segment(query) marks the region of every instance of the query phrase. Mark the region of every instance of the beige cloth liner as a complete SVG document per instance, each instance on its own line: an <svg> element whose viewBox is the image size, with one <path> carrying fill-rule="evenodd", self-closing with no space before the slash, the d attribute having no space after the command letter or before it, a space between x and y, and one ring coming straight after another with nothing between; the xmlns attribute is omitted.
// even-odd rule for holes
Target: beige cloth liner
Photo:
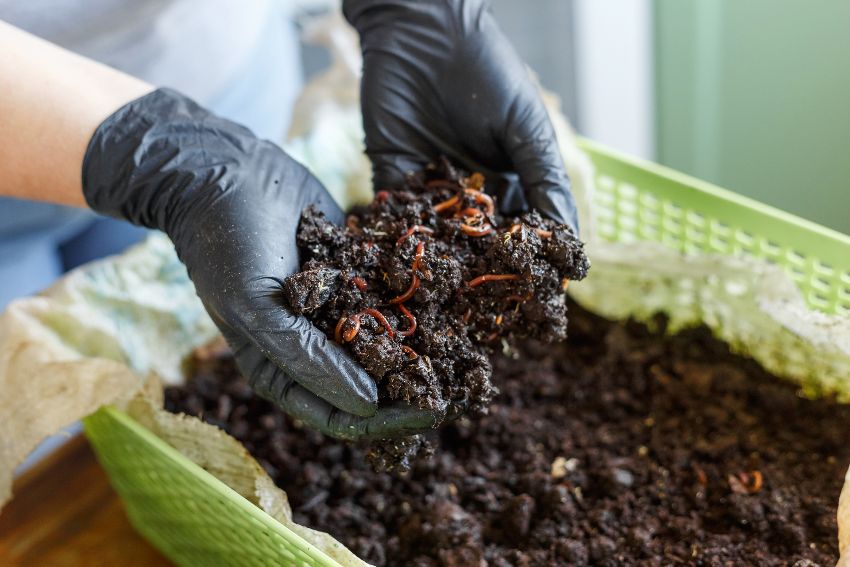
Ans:
<svg viewBox="0 0 850 567"><path fill-rule="evenodd" d="M0 505L9 499L14 468L44 439L108 403L121 407L181 452L344 565L365 565L329 535L292 523L287 497L234 438L194 418L169 414L161 409L161 383L176 383L182 379L181 362L191 351L218 336L166 237L158 235L120 256L96 262L75 270L39 296L13 302L0 319ZM589 159L576 146L574 137L553 96L545 95L580 208L583 231L593 264L590 278L570 288L572 296L589 308L611 318L633 317L647 321L659 309L669 314L671 330L703 322L737 351L752 356L773 373L798 383L809 396L833 391L846 401L850 397L850 318L831 317L808 310L792 282L779 270L761 263L711 256L684 256L651 244L609 244L594 239L591 214L593 174ZM309 36L330 46L334 54L333 68L306 87L309 95L300 102L288 150L311 168L344 207L369 199L369 166L362 154L362 130L357 103L357 72L360 58L351 32L336 15L308 25ZM850 567L850 471L838 505L840 564Z"/></svg>

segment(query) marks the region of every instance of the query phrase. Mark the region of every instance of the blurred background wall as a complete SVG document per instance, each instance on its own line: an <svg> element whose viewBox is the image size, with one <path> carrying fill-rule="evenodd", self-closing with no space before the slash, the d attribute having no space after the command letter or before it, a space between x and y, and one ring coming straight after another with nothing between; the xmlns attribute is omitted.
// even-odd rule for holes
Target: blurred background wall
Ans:
<svg viewBox="0 0 850 567"><path fill-rule="evenodd" d="M547 88L559 94L565 112L580 133L634 155L651 159L850 234L850 0L492 0L493 10L508 36ZM307 69L315 67L322 55L305 52Z"/></svg>
<svg viewBox="0 0 850 567"><path fill-rule="evenodd" d="M657 132L657 158L661 162L850 234L850 2L843 0L655 0L655 40Z"/></svg>

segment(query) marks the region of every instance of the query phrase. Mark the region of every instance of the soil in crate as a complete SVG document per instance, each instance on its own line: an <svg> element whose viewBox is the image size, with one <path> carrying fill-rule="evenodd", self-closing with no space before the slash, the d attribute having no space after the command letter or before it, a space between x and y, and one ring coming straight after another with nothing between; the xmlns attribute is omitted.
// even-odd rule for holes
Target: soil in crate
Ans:
<svg viewBox="0 0 850 567"><path fill-rule="evenodd" d="M431 459L416 461L407 475L374 472L366 459L366 448L338 442L303 427L251 393L226 353L196 357L192 378L185 387L167 389L166 408L201 416L238 438L288 494L296 521L332 534L362 558L378 565L448 566L567 565L674 564L731 565L832 565L837 557L835 512L850 452L845 438L850 426L850 408L826 400L812 401L801 398L794 386L776 379L752 361L732 354L703 328L664 337L662 319L655 333L636 323L611 323L572 306L570 340L557 345L521 344L514 356L498 355L493 360L493 380L500 390L485 416L452 422L433 434L435 453Z"/></svg>

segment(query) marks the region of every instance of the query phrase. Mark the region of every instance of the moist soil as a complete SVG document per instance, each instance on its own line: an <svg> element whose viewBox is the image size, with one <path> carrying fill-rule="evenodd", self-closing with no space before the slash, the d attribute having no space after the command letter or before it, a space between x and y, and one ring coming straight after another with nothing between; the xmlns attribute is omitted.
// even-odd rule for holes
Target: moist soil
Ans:
<svg viewBox="0 0 850 567"><path fill-rule="evenodd" d="M295 521L332 534L360 557L377 565L434 566L641 565L833 565L837 558L836 507L850 453L845 436L850 427L850 408L827 400L805 400L794 386L770 375L755 362L732 354L703 327L667 337L660 317L652 330L638 323L611 323L571 305L570 340L549 346L529 339L509 354L493 357L493 381L499 390L487 415L450 422L432 434L434 458L415 461L408 473L376 472L367 460L367 448L330 439L295 422L250 391L227 352L198 354L187 385L166 390L166 408L200 416L238 438L288 494Z"/></svg>
<svg viewBox="0 0 850 567"><path fill-rule="evenodd" d="M281 291L292 312L304 316L351 353L378 385L379 401L407 403L433 412L440 419L452 408L474 415L484 413L496 392L491 381L490 353L528 337L549 341L565 339L567 330L566 288L570 281L583 279L589 267L582 245L569 227L532 213L512 217L500 214L497 200L484 191L485 178L479 174L467 175L444 161L408 177L403 188L378 192L373 202L349 215L345 226L335 226L313 207L303 212L297 236L302 270L284 280ZM383 467L404 469L421 443L414 440L381 444L372 455Z"/></svg>

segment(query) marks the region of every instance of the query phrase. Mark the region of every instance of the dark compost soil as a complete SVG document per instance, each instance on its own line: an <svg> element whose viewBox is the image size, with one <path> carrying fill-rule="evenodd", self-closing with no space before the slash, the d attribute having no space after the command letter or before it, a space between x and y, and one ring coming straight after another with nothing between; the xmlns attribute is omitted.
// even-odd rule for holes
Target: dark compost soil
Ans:
<svg viewBox="0 0 850 567"><path fill-rule="evenodd" d="M353 212L343 227L335 226L314 208L304 210L297 235L302 270L284 280L282 292L293 313L302 314L350 352L379 386L379 400L409 403L443 416L449 403L456 403L472 415L485 412L494 394L488 354L527 336L547 341L566 338L567 312L564 293L569 281L584 279L589 266L583 247L570 228L532 213L514 217L501 216L495 199L483 191L484 178L479 174L466 175L444 161L409 177L403 189L379 192L372 203ZM410 456L397 441L379 445L374 457L385 467L407 468ZM405 447L414 450L420 445L414 441Z"/></svg>
<svg viewBox="0 0 850 567"><path fill-rule="evenodd" d="M794 386L777 380L752 361L732 354L703 328L668 337L635 323L610 323L571 305L570 341L546 346L531 340L519 346L515 357L496 355L493 360L493 381L500 391L485 416L451 422L434 434L435 457L415 462L407 475L375 472L366 459L366 449L329 439L290 420L267 402L253 396L227 354L199 358L187 387L167 389L166 408L202 416L238 438L288 493L296 521L330 533L363 558L378 565L435 566L622 565L794 565L831 565L837 557L835 512L845 469L850 458L845 432L850 431L850 407L800 398Z"/></svg>

